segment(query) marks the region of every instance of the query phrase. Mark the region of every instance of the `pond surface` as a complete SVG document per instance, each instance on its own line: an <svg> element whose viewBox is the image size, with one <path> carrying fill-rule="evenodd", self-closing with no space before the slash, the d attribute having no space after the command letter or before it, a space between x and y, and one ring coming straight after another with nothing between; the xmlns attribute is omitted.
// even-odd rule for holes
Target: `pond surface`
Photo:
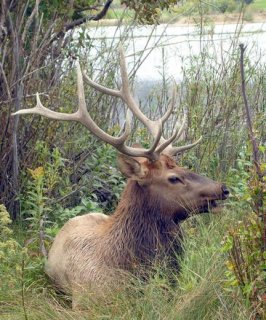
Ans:
<svg viewBox="0 0 266 320"><path fill-rule="evenodd" d="M262 63L266 62L266 22L264 23L250 23L242 25L232 24L228 24L205 27L201 30L193 25L177 26L170 25L146 26L130 28L128 37L130 37L129 46L126 53L128 63L132 62L136 62L136 55L144 50L143 61L136 74L139 80L158 80L162 78L162 72L178 81L182 81L182 67L191 62L191 58L196 57L204 53L208 52L211 63L212 57L215 63L230 59L233 51L241 42L248 46L246 55L256 64L258 60ZM89 36L96 42L106 38L112 46L117 38L118 42L120 38L124 36L126 27L100 27L102 28L89 29Z"/></svg>
<svg viewBox="0 0 266 320"><path fill-rule="evenodd" d="M225 65L239 54L239 44L244 43L247 47L245 55L250 59L251 64L258 65L266 62L266 22L264 23L228 24L223 24L204 27L201 31L199 27L192 25L175 25L139 26L131 27L125 26L115 27L117 26L108 27L88 28L87 33L92 41L94 49L90 52L89 59L94 63L93 67L101 69L93 59L93 55L97 56L104 46L109 51L110 47L116 49L121 38L124 39L128 46L126 49L126 59L129 71L133 73L136 68L134 87L138 97L141 100L146 100L150 91L162 84L165 79L173 79L178 83L182 81L184 69L190 70L193 77L200 66L202 59L206 58L207 64L217 69L217 73L221 72L221 66Z"/></svg>

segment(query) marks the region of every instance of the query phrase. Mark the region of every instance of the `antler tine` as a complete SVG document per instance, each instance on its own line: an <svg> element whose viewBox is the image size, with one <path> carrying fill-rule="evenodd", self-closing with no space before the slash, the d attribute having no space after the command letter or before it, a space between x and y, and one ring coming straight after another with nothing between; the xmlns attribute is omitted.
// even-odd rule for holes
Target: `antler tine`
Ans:
<svg viewBox="0 0 266 320"><path fill-rule="evenodd" d="M166 140L160 145L159 146L156 150L156 152L160 153L165 150L166 151L165 153L169 154L168 149L170 149L171 151L172 146L170 146L173 142L178 140L183 132L185 127L186 121L186 116L185 115L180 128L178 122L175 127L174 132L170 138Z"/></svg>
<svg viewBox="0 0 266 320"><path fill-rule="evenodd" d="M182 134L185 128L186 123L187 119L186 113L183 118L182 124L181 125L178 131L178 125L176 128L177 134L174 140L173 141L173 142L178 141Z"/></svg>
<svg viewBox="0 0 266 320"><path fill-rule="evenodd" d="M176 100L176 98L177 92L175 84L173 83L172 91L172 95L171 100L168 106L168 108L165 114L162 116L161 120L163 124L165 123L172 113L173 111Z"/></svg>
<svg viewBox="0 0 266 320"><path fill-rule="evenodd" d="M131 120L130 111L128 108L126 114L126 119L124 124L123 127L124 133L126 136L127 138L130 134L131 132ZM122 133L122 132L118 135L120 136Z"/></svg>
<svg viewBox="0 0 266 320"><path fill-rule="evenodd" d="M89 114L87 110L85 98L83 79L83 77L81 69L79 64L78 63L77 70L77 83L79 103L79 107L78 111L79 117L79 122L80 122L85 126L95 135L99 138L107 143L112 145L116 148L117 148L123 144L126 140L131 131L130 128L129 117L127 117L126 122L125 130L123 134L122 135L118 137L114 137L108 134L99 127L98 126L92 119Z"/></svg>
<svg viewBox="0 0 266 320"><path fill-rule="evenodd" d="M158 130L156 135L154 139L153 145L146 151L151 154L155 152L157 155L156 159L158 157L159 157L160 152L157 152L157 149L156 149L160 141L162 136L163 129L163 125L161 119L160 119L156 122L158 122L157 126ZM155 151L156 150L156 153Z"/></svg>
<svg viewBox="0 0 266 320"><path fill-rule="evenodd" d="M150 158L152 160L157 159L159 155L150 155L154 152L162 137L162 125L170 115L172 111L173 107L171 105L168 111L169 115L165 115L162 120L155 121L151 120L143 114L138 105L131 94L126 64L124 53L122 46L119 47L120 61L121 84L121 89L119 90L110 89L99 84L95 82L91 79L84 73L83 73L85 81L91 86L95 89L103 93L117 97L121 98L128 107L132 112L148 129L152 135L154 139L153 145L147 150L139 148L134 148L134 151L145 153L144 157Z"/></svg>
<svg viewBox="0 0 266 320"><path fill-rule="evenodd" d="M123 144L119 149L117 148L121 153L126 154L133 157L143 157L147 158L152 161L158 160L160 154L157 152L155 150L161 138L162 132L162 124L160 120L158 124L159 129L152 145L149 149L139 148L135 148L129 147Z"/></svg>
<svg viewBox="0 0 266 320"><path fill-rule="evenodd" d="M96 90L108 95L110 95L116 97L122 98L121 96L121 92L118 90L108 88L97 83L90 78L89 78L87 74L83 71L83 76L86 82L87 83Z"/></svg>
<svg viewBox="0 0 266 320"><path fill-rule="evenodd" d="M89 78L87 74L83 72L84 79L90 86L99 91L105 94L121 98L132 112L148 129L151 133L155 140L159 130L157 126L157 122L151 120L142 113L138 105L134 99L130 91L130 87L126 65L124 53L121 45L119 49L120 59L120 67L121 79L122 85L120 90L111 89L101 85Z"/></svg>
<svg viewBox="0 0 266 320"><path fill-rule="evenodd" d="M183 153L185 151L190 149L194 147L198 144L199 144L202 139L202 135L198 140L193 143L190 144L185 146L176 147L172 147L168 149L167 150L167 154L172 155L170 156L174 156L178 154L179 153Z"/></svg>
<svg viewBox="0 0 266 320"><path fill-rule="evenodd" d="M197 145L201 141L202 137L195 142L186 146L178 147L173 147L171 144L179 139L185 127L186 119L186 115L185 115L182 123L180 129L178 125L175 127L173 135L169 139L165 139L162 135L162 127L164 123L168 120L173 111L176 100L177 91L175 83L173 84L172 95L168 108L166 112L160 119L155 121L151 120L143 114L138 105L131 94L124 52L121 45L119 49L120 57L120 69L122 86L120 90L116 90L107 88L96 83L92 80L85 74L84 75L86 82L94 88L99 91L107 94L121 98L127 105L128 107L133 113L148 129L154 138L154 142L150 149L147 150L139 148L133 148L136 153L144 153L143 156L149 158L150 160L154 160L158 158L159 154L165 150L165 154L174 155L189 149ZM158 145L161 141L161 143L158 147Z"/></svg>
<svg viewBox="0 0 266 320"><path fill-rule="evenodd" d="M126 116L126 118L118 134L119 137L127 128L128 124L132 123L131 122L131 118L130 111L131 110L127 109Z"/></svg>
<svg viewBox="0 0 266 320"><path fill-rule="evenodd" d="M140 109L138 105L131 94L129 82L125 59L124 52L121 46L120 46L119 50L120 56L120 69L122 86L120 91L122 100L126 103L135 116L146 126L151 133L153 137L157 137L157 131L159 130L158 123L155 121L150 120L149 118L145 116L145 115Z"/></svg>
<svg viewBox="0 0 266 320"><path fill-rule="evenodd" d="M27 109L23 109L18 111L14 113L12 113L12 116L24 114L36 114L44 116L51 119L58 120L68 121L72 120L74 121L78 121L78 112L77 112L70 114L66 114L58 112L53 111L43 106L40 100L40 98L38 92L36 94L37 105L33 108Z"/></svg>

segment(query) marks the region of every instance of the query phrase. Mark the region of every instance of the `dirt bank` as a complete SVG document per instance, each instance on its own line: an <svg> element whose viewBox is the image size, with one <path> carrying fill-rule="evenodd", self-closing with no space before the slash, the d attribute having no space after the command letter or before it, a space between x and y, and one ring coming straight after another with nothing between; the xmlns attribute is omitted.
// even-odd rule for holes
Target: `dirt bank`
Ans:
<svg viewBox="0 0 266 320"><path fill-rule="evenodd" d="M266 22L266 11L259 12L255 12L248 15L246 14L244 17L238 13L223 14L215 15L205 15L203 18L203 23L224 24L234 24L243 22L244 23L261 23ZM200 23L201 17L199 16L187 17L183 17L177 18L173 18L169 21L170 20L164 20L160 23L168 23L174 26L178 26L191 24L191 25ZM88 26L114 26L118 25L122 21L114 19L105 19L98 22L88 22Z"/></svg>
<svg viewBox="0 0 266 320"><path fill-rule="evenodd" d="M208 15L203 17L203 22L205 23L207 22L217 24L234 24L243 22L244 23L266 23L266 11L262 11L264 12L257 12L248 16L244 16L244 17L238 13L225 14L215 15ZM177 25L198 24L200 21L201 17L197 16L193 16L195 17L182 17L173 23L172 25Z"/></svg>

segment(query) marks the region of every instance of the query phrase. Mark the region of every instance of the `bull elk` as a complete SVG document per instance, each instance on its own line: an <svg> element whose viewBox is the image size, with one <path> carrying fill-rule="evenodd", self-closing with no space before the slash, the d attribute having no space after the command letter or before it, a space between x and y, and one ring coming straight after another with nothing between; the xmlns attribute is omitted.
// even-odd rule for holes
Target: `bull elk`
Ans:
<svg viewBox="0 0 266 320"><path fill-rule="evenodd" d="M171 137L167 139L162 136L163 126L172 113L174 106L174 95L165 114L159 120L151 120L145 116L131 94L124 55L120 49L121 90L107 88L96 83L77 67L78 110L74 113L70 114L61 113L50 110L43 106L37 93L37 104L35 108L20 110L14 114L38 114L51 119L80 122L93 134L103 141L113 146L119 151L118 160L119 169L128 179L127 184L115 212L109 216L99 213L90 213L70 219L63 227L56 237L50 250L46 267L46 271L60 289L72 291L74 300L82 288L90 287L96 290L117 281L116 272L120 270L134 272L139 265L147 265L157 257L170 253L172 249L178 250L182 236L180 223L192 214L206 212L211 207L216 206L216 200L225 200L230 193L225 186L221 184L187 170L177 165L172 157L193 147L200 141L184 146L174 147L173 142L179 139L184 128L184 120L181 126L174 129ZM100 129L90 116L86 108L83 80L95 89L103 93L120 98L132 112L147 128L154 140L150 148L146 149L140 146L136 147L131 147L125 144L130 132L130 121L128 115L123 133L117 137L111 136Z"/></svg>

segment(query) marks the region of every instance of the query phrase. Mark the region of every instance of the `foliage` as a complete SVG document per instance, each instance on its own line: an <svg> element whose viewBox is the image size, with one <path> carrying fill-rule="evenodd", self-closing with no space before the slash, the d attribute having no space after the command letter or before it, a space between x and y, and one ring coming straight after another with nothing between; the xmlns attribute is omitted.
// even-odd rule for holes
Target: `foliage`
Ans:
<svg viewBox="0 0 266 320"><path fill-rule="evenodd" d="M58 19L58 23L61 24L70 19L75 20L84 16L85 12L92 8L97 2L93 0L77 0L69 2L68 0L53 1L49 1L41 1L39 6L39 10L43 13L45 22L48 23L55 18ZM31 13L35 4L35 1L31 1L31 5L28 8L28 14Z"/></svg>
<svg viewBox="0 0 266 320"><path fill-rule="evenodd" d="M244 200L250 203L250 212L247 217L240 221L235 226L231 227L224 241L223 250L229 254L228 260L226 264L227 271L226 272L227 280L224 286L233 291L239 288L246 301L247 305L251 306L257 313L259 317L265 317L265 307L266 299L265 295L266 279L266 255L265 226L264 221L266 213L266 201L265 176L263 181L258 180L258 178L251 163L249 163L249 173L246 177L246 188L242 192L242 196ZM262 163L261 167L266 167Z"/></svg>
<svg viewBox="0 0 266 320"><path fill-rule="evenodd" d="M252 2L250 6L257 9L264 10L266 9L266 4L264 0L256 0Z"/></svg>
<svg viewBox="0 0 266 320"><path fill-rule="evenodd" d="M53 196L67 192L69 186L65 184L69 181L65 179L68 173L68 169L64 165L64 160L61 155L59 149L55 147L51 153L46 142L37 141L35 148L35 151L38 158L38 161L35 168L27 168L27 172L21 172L25 180L25 195L21 194L22 211L23 217L32 222L28 225L34 229L36 229L36 224L39 224L41 219L45 216L47 216L50 211L49 201L51 201Z"/></svg>
<svg viewBox="0 0 266 320"><path fill-rule="evenodd" d="M33 180L29 180L27 190L27 197L23 204L25 207L25 211L21 213L25 216L25 221L29 222L28 227L28 231L31 237L27 242L37 242L40 248L40 252L45 256L46 255L45 242L45 234L44 230L47 223L47 217L51 209L47 205L47 198L44 194L44 171L43 167L37 167L35 170L28 169Z"/></svg>
<svg viewBox="0 0 266 320"><path fill-rule="evenodd" d="M218 7L218 12L222 13L229 12L233 12L237 7L236 1L232 0L219 0L221 1L217 1L213 4Z"/></svg>
<svg viewBox="0 0 266 320"><path fill-rule="evenodd" d="M153 0L154 1L144 0L139 1L137 0L122 0L120 4L125 4L128 8L134 10L135 14L135 19L136 19L141 23L145 23L152 24L158 22L159 18L161 14L161 10L167 9L168 10L169 9L176 4L177 0L167 0L163 1Z"/></svg>
<svg viewBox="0 0 266 320"><path fill-rule="evenodd" d="M246 146L243 146L243 150L241 150L237 159L234 167L230 168L227 177L227 184L231 186L230 189L233 198L239 206L240 204L245 206L247 210L251 210L251 198L250 194L248 190L249 188L248 184L250 176L249 173L252 167L252 163L250 159L250 152L248 152Z"/></svg>
<svg viewBox="0 0 266 320"><path fill-rule="evenodd" d="M226 19L225 13L240 13L244 11L244 18L246 21L246 16L257 12L261 12L265 7L265 0L249 0L245 1L229 0L212 0L207 2L199 0L173 1L148 1L145 0L141 1L121 1L121 3L126 5L130 11L125 17L125 13L118 4L114 5L111 11L109 11L106 17L108 19L120 19L123 17L127 20L135 19L139 22L148 24L169 22L172 23L178 21L183 16L190 16L192 22L200 16L206 21L210 21L215 20L216 16L217 15Z"/></svg>
<svg viewBox="0 0 266 320"><path fill-rule="evenodd" d="M1 226L0 233L0 256L1 266L8 269L10 268L15 269L19 267L16 263L17 263L19 257L16 255L16 251L19 251L20 247L19 243L13 238L13 233L11 227L11 222L12 222L6 209L4 205L0 205L0 222ZM12 274L8 275L9 279L9 281L12 281Z"/></svg>
<svg viewBox="0 0 266 320"><path fill-rule="evenodd" d="M21 295L23 289L21 283L23 276L23 262L27 255L27 250L21 246L14 236L13 232L11 228L11 221L8 213L4 205L0 205L0 226L1 224L0 233L0 274L1 278L0 295L1 299L4 295L7 300L12 299L13 294Z"/></svg>
<svg viewBox="0 0 266 320"><path fill-rule="evenodd" d="M253 213L242 221L239 221L238 225L231 229L228 235L225 239L223 247L224 252L229 252L229 258L226 264L227 271L225 272L227 279L224 284L229 290L233 291L238 288L246 299L247 305L252 307L262 318L266 315L264 314L266 299L265 295L266 275L266 255L263 246L263 241L262 236L264 232L262 221Z"/></svg>
<svg viewBox="0 0 266 320"><path fill-rule="evenodd" d="M0 222L1 226L0 231L0 277L1 281L0 292L0 315L1 319L11 318L15 320L14 314L16 314L16 304L18 304L20 312L19 318L28 319L29 308L28 293L31 292L36 297L45 291L42 289L49 286L43 273L44 262L42 258L32 244L22 244L25 239L25 231L23 230L21 225L11 226L11 221L8 213L4 205L0 205ZM14 304L10 307L11 300Z"/></svg>

